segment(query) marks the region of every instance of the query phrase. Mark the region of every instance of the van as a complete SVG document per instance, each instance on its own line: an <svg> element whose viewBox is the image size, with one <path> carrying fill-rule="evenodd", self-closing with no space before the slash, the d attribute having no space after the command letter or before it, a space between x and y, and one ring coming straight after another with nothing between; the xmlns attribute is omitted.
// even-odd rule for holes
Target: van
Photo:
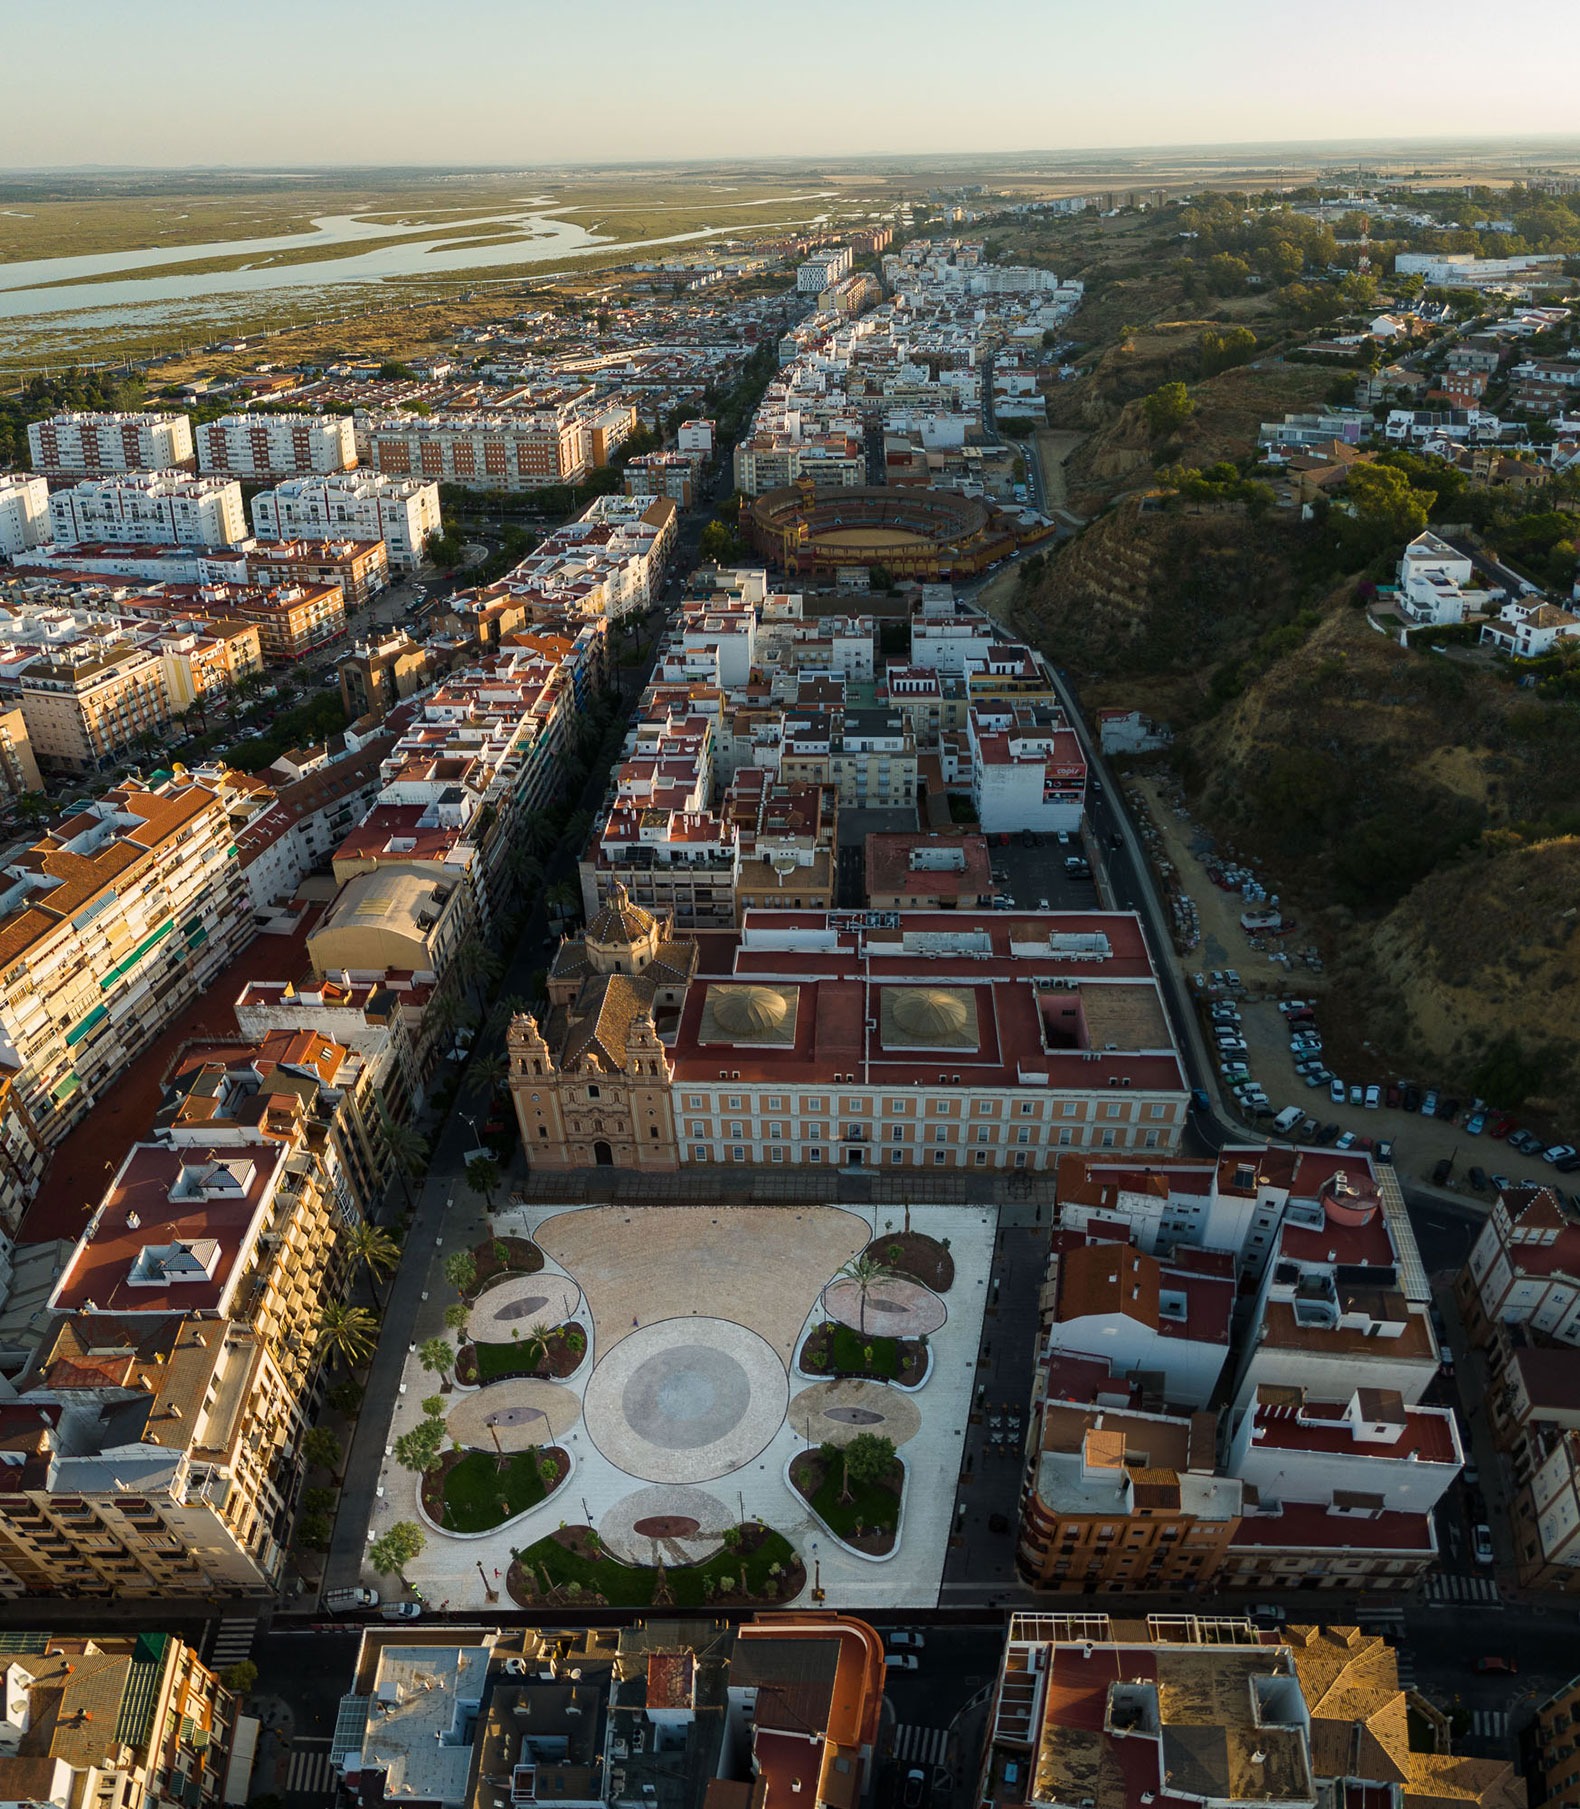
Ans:
<svg viewBox="0 0 1580 1809"><path fill-rule="evenodd" d="M370 1609L379 1607L380 1599L377 1591L367 1586L327 1590L322 1598L324 1608L333 1613L351 1612L360 1609Z"/></svg>
<svg viewBox="0 0 1580 1809"><path fill-rule="evenodd" d="M1281 1136L1289 1136L1302 1121L1305 1115L1301 1108L1292 1106L1281 1110L1273 1120L1272 1131Z"/></svg>

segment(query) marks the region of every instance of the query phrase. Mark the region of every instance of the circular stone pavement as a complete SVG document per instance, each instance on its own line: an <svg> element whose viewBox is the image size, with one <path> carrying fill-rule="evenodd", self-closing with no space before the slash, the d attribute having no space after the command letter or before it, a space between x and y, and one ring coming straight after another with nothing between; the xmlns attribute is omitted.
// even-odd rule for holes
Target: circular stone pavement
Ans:
<svg viewBox="0 0 1580 1809"><path fill-rule="evenodd" d="M802 1389L789 1404L790 1429L814 1446L826 1442L842 1446L861 1433L872 1432L889 1438L897 1448L914 1437L921 1427L921 1410L911 1398L881 1383L855 1378L816 1383Z"/></svg>
<svg viewBox="0 0 1580 1809"><path fill-rule="evenodd" d="M688 1316L633 1328L597 1366L587 1387L584 1411L589 1433L601 1453L626 1473L653 1482L695 1483L725 1476L754 1459L769 1444L783 1422L788 1386L784 1364L766 1341L746 1327L719 1319Z"/></svg>
<svg viewBox="0 0 1580 1809"><path fill-rule="evenodd" d="M923 1285L897 1277L876 1282L867 1292L864 1321L865 1333L907 1339L935 1333L946 1321L948 1311L941 1299ZM862 1330L863 1320L860 1290L852 1280L836 1280L826 1289L824 1297L828 1314L852 1330Z"/></svg>
<svg viewBox="0 0 1580 1809"><path fill-rule="evenodd" d="M575 1282L562 1275L540 1272L535 1275L512 1277L485 1292L472 1308L467 1327L467 1337L473 1341L500 1344L513 1342L513 1336L524 1336L536 1324L552 1328L570 1320L580 1305L581 1291Z"/></svg>
<svg viewBox="0 0 1580 1809"><path fill-rule="evenodd" d="M735 1518L723 1503L704 1490L676 1485L662 1485L639 1490L620 1499L604 1513L597 1529L604 1544L617 1558L643 1566L692 1564L703 1561L722 1546L722 1535Z"/></svg>
<svg viewBox="0 0 1580 1809"><path fill-rule="evenodd" d="M456 1445L487 1451L494 1450L494 1436L505 1452L521 1451L530 1447L562 1442L581 1416L581 1404L574 1390L533 1377L495 1382L460 1397L445 1420L449 1432Z"/></svg>

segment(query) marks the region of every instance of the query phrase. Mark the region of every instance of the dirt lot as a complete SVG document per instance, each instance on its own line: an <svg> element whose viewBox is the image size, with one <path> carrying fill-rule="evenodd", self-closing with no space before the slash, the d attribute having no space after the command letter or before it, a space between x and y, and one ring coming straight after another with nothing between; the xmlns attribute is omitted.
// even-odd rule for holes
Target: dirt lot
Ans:
<svg viewBox="0 0 1580 1809"><path fill-rule="evenodd" d="M1368 1055L1369 1046L1346 1033L1342 999L1328 990L1327 978L1296 966L1290 974L1253 949L1238 920L1242 900L1214 885L1190 843L1198 831L1179 815L1151 778L1131 778L1126 791L1140 797L1161 839L1162 858L1176 868L1182 888L1197 905L1201 928L1199 947L1184 956L1166 952L1185 977L1227 968L1237 969L1244 984L1241 1006L1246 1055L1239 1057L1266 1091L1274 1111L1297 1104L1320 1123L1334 1123L1363 1137L1395 1140L1394 1162L1402 1175L1427 1181L1440 1158L1453 1157L1456 1167L1449 1188L1489 1204L1491 1192L1473 1190L1466 1174L1471 1165L1511 1178L1566 1184L1546 1163L1524 1157L1501 1141L1467 1135L1461 1125L1381 1107L1374 1110L1333 1104L1326 1087L1310 1087L1294 1071L1287 1027L1276 1001L1296 997L1312 1002L1324 1041L1323 1061L1348 1087L1408 1078L1429 1086L1431 1076L1393 1076ZM1232 1096L1224 1095L1223 1112L1235 1119Z"/></svg>

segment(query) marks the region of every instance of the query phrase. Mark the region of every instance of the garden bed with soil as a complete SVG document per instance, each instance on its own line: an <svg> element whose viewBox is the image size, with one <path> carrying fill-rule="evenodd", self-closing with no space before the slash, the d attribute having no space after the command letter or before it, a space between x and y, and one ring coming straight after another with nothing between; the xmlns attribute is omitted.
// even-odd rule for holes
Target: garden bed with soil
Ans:
<svg viewBox="0 0 1580 1809"><path fill-rule="evenodd" d="M524 1337L520 1341L467 1343L458 1350L455 1367L456 1381L464 1387L473 1387L500 1380L530 1377L549 1380L562 1380L579 1370L586 1354L586 1331L580 1325L570 1321L548 1333L541 1348L535 1340Z"/></svg>
<svg viewBox="0 0 1580 1809"><path fill-rule="evenodd" d="M795 1550L781 1534L754 1521L731 1530L739 1536L734 1549L723 1549L699 1565L652 1568L628 1565L609 1556L588 1526L563 1527L515 1554L507 1576L508 1593L518 1606L573 1602L639 1607L672 1606L684 1608L793 1601L805 1586L806 1570Z"/></svg>
<svg viewBox="0 0 1580 1809"><path fill-rule="evenodd" d="M893 1460L888 1475L872 1483L852 1484L847 1502L840 1466L829 1464L818 1447L798 1454L788 1468L792 1485L829 1532L851 1548L872 1557L888 1556L895 1550L905 1478L904 1466L898 1458Z"/></svg>
<svg viewBox="0 0 1580 1809"><path fill-rule="evenodd" d="M471 1251L476 1265L476 1277L471 1294L473 1301L492 1284L506 1277L539 1273L545 1265L544 1253L531 1240L514 1236L485 1239Z"/></svg>
<svg viewBox="0 0 1580 1809"><path fill-rule="evenodd" d="M955 1278L955 1266L952 1254L943 1242L915 1231L885 1234L871 1241L862 1254L882 1263L896 1275L920 1284L941 1295L949 1290Z"/></svg>
<svg viewBox="0 0 1580 1809"><path fill-rule="evenodd" d="M435 1526L461 1534L475 1534L488 1531L540 1504L567 1478L571 1467L567 1453L560 1447L550 1446L499 1456L492 1452L453 1450L444 1453L436 1467L421 1476L421 1506ZM545 1480L542 1467L551 1462L555 1469L552 1478Z"/></svg>
<svg viewBox="0 0 1580 1809"><path fill-rule="evenodd" d="M857 1330L826 1320L809 1333L797 1358L797 1367L806 1375L821 1379L858 1378L889 1382L901 1387L918 1387L929 1372L929 1351L924 1339L900 1339L872 1334L863 1337Z"/></svg>

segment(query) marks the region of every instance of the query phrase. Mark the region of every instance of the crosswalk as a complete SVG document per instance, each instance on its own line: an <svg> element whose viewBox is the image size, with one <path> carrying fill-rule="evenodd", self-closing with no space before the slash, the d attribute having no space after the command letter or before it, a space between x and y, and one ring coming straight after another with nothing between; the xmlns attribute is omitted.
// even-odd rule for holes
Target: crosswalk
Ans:
<svg viewBox="0 0 1580 1809"><path fill-rule="evenodd" d="M330 1741L324 1739L298 1742L292 1746L285 1790L286 1796L303 1795L323 1799L333 1798L336 1789L338 1774L330 1754Z"/></svg>
<svg viewBox="0 0 1580 1809"><path fill-rule="evenodd" d="M1429 1604L1442 1605L1453 1603L1488 1606L1503 1606L1497 1583L1490 1577L1456 1574L1435 1574L1426 1579L1425 1598Z"/></svg>
<svg viewBox="0 0 1580 1809"><path fill-rule="evenodd" d="M246 1659L250 1656L257 1628L256 1618L224 1618L218 1622L211 1641L207 1662L213 1669L220 1670Z"/></svg>
<svg viewBox="0 0 1580 1809"><path fill-rule="evenodd" d="M897 1761L914 1764L943 1765L948 1738L948 1729L901 1723L897 1725L895 1732L894 1756Z"/></svg>
<svg viewBox="0 0 1580 1809"><path fill-rule="evenodd" d="M1473 1712L1471 1732L1473 1737L1486 1739L1507 1740L1510 1728L1510 1716L1507 1711L1491 1710L1477 1710Z"/></svg>

